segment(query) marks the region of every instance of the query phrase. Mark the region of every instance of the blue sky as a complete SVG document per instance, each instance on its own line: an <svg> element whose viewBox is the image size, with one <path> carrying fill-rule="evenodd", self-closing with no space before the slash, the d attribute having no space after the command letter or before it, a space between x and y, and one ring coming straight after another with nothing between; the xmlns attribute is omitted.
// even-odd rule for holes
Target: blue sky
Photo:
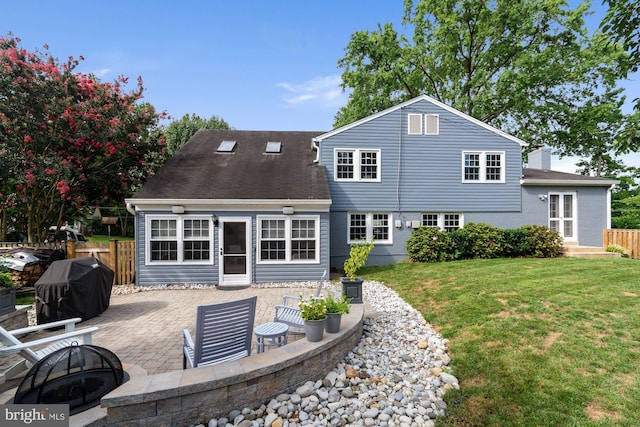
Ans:
<svg viewBox="0 0 640 427"><path fill-rule="evenodd" d="M111 81L121 74L133 81L141 75L145 88L145 100L176 118L193 113L205 118L217 115L239 130L295 130L326 131L331 130L335 113L348 99L339 86L341 70L337 66L352 33L359 30L375 30L378 23L392 22L399 31L404 0L345 0L199 1L128 1L82 2L73 0L61 2L43 1L15 1L3 4L0 19L0 34L5 35L9 32L21 39L23 48L33 50L47 44L51 53L62 61L69 56L85 56L77 71L96 74L102 81ZM595 0L593 8L595 13L587 22L591 28L596 28L603 14L600 0ZM629 99L640 96L636 81L627 83ZM570 161L554 162L554 169L574 170ZM640 166L638 155L629 162Z"/></svg>

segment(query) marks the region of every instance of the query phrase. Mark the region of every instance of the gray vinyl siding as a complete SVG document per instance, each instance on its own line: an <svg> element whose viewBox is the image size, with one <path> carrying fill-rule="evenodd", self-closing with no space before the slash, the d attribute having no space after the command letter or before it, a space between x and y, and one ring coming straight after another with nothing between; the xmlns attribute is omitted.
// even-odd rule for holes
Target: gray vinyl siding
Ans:
<svg viewBox="0 0 640 427"><path fill-rule="evenodd" d="M522 208L520 179L522 174L521 145L513 141L426 101L420 101L326 138L320 142L320 162L326 166L332 200L331 213L331 266L340 270L349 251L347 219L350 212L375 212L392 214L392 244L376 244L368 260L367 265L392 263L406 258L406 242L413 230L405 225L407 221L421 220L422 213L431 212L463 213L465 223L475 213L478 217L519 216ZM380 149L381 175L380 182L348 182L335 180L334 149ZM463 155L465 151L504 152L504 183L463 183ZM439 114L439 135L408 135L408 117L410 113ZM396 228L393 222L401 220L401 228Z"/></svg>
<svg viewBox="0 0 640 427"><path fill-rule="evenodd" d="M332 211L489 211L518 212L521 206L519 181L522 173L521 149L520 145L448 111L442 109L423 100L405 108L399 109L323 140L320 144L320 162L326 165L332 199ZM354 182L334 181L334 152L335 148L381 149L381 182ZM463 151L504 151L505 173L505 183L462 183ZM440 118L440 135L407 135L407 117L408 113L437 113Z"/></svg>
<svg viewBox="0 0 640 427"><path fill-rule="evenodd" d="M215 215L229 217L252 217L252 275L253 283L262 283L300 281L317 281L329 267L329 213L308 212L300 213L302 215L318 215L320 219L319 263L305 264L257 264L256 241L256 216L261 215L273 215L275 212L212 212L197 212L197 215ZM146 265L145 260L146 241L145 232L145 212L139 211L136 215L136 275L135 279L138 286L149 286L169 284L177 285L182 284L203 284L214 285L218 284L219 272L218 254L219 248L217 226L214 230L212 254L215 262L211 265L192 265L186 264L164 265ZM171 211L152 211L149 215L171 214Z"/></svg>

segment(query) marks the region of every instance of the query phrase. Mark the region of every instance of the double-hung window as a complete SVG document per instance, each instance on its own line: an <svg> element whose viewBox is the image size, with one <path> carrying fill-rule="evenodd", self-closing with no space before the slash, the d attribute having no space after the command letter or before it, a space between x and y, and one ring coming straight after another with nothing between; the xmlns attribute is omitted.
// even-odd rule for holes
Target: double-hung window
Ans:
<svg viewBox="0 0 640 427"><path fill-rule="evenodd" d="M319 261L319 216L258 216L258 244L259 250L258 263L315 263Z"/></svg>
<svg viewBox="0 0 640 427"><path fill-rule="evenodd" d="M195 216L166 216L147 216L146 222L148 234L146 259L148 263L165 263L169 264L182 263L201 263L210 264L214 261L211 253L213 235L211 218Z"/></svg>
<svg viewBox="0 0 640 427"><path fill-rule="evenodd" d="M392 243L392 230L391 226L392 220L392 215L387 213L348 213L348 242L352 243L372 240L376 243Z"/></svg>
<svg viewBox="0 0 640 427"><path fill-rule="evenodd" d="M484 183L505 183L505 152L463 152L463 182L469 183L473 182Z"/></svg>
<svg viewBox="0 0 640 427"><path fill-rule="evenodd" d="M334 163L335 167L334 174L336 181L365 181L376 182L380 181L380 150L374 149L335 149Z"/></svg>
<svg viewBox="0 0 640 427"><path fill-rule="evenodd" d="M429 227L433 227L438 228L444 231L450 232L458 229L462 227L463 223L463 215L458 213L423 213L422 216L422 226Z"/></svg>

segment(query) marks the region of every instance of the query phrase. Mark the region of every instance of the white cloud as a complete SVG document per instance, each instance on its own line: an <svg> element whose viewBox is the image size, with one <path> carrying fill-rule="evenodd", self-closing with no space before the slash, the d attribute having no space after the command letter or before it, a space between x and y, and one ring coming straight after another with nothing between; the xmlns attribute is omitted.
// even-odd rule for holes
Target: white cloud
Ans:
<svg viewBox="0 0 640 427"><path fill-rule="evenodd" d="M342 90L340 86L342 78L338 75L329 75L331 76L319 77L300 83L290 83L286 82L277 84L278 87L282 88L287 92L282 98L289 104L296 105L304 103L318 103L325 107L335 108L345 104L347 96Z"/></svg>
<svg viewBox="0 0 640 427"><path fill-rule="evenodd" d="M94 72L94 74L98 77L104 77L108 75L113 71L109 68L104 67Z"/></svg>

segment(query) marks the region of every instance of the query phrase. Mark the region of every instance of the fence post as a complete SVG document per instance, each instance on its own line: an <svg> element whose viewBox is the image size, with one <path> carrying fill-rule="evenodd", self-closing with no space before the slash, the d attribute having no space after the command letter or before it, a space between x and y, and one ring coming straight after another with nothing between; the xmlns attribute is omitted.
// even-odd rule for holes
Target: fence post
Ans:
<svg viewBox="0 0 640 427"><path fill-rule="evenodd" d="M110 267L113 269L114 273L115 284L118 285L120 284L120 277L118 269L118 250L117 239L110 239L109 244L109 259Z"/></svg>
<svg viewBox="0 0 640 427"><path fill-rule="evenodd" d="M69 240L66 242L67 256L68 259L72 259L76 258L76 241L74 240Z"/></svg>

